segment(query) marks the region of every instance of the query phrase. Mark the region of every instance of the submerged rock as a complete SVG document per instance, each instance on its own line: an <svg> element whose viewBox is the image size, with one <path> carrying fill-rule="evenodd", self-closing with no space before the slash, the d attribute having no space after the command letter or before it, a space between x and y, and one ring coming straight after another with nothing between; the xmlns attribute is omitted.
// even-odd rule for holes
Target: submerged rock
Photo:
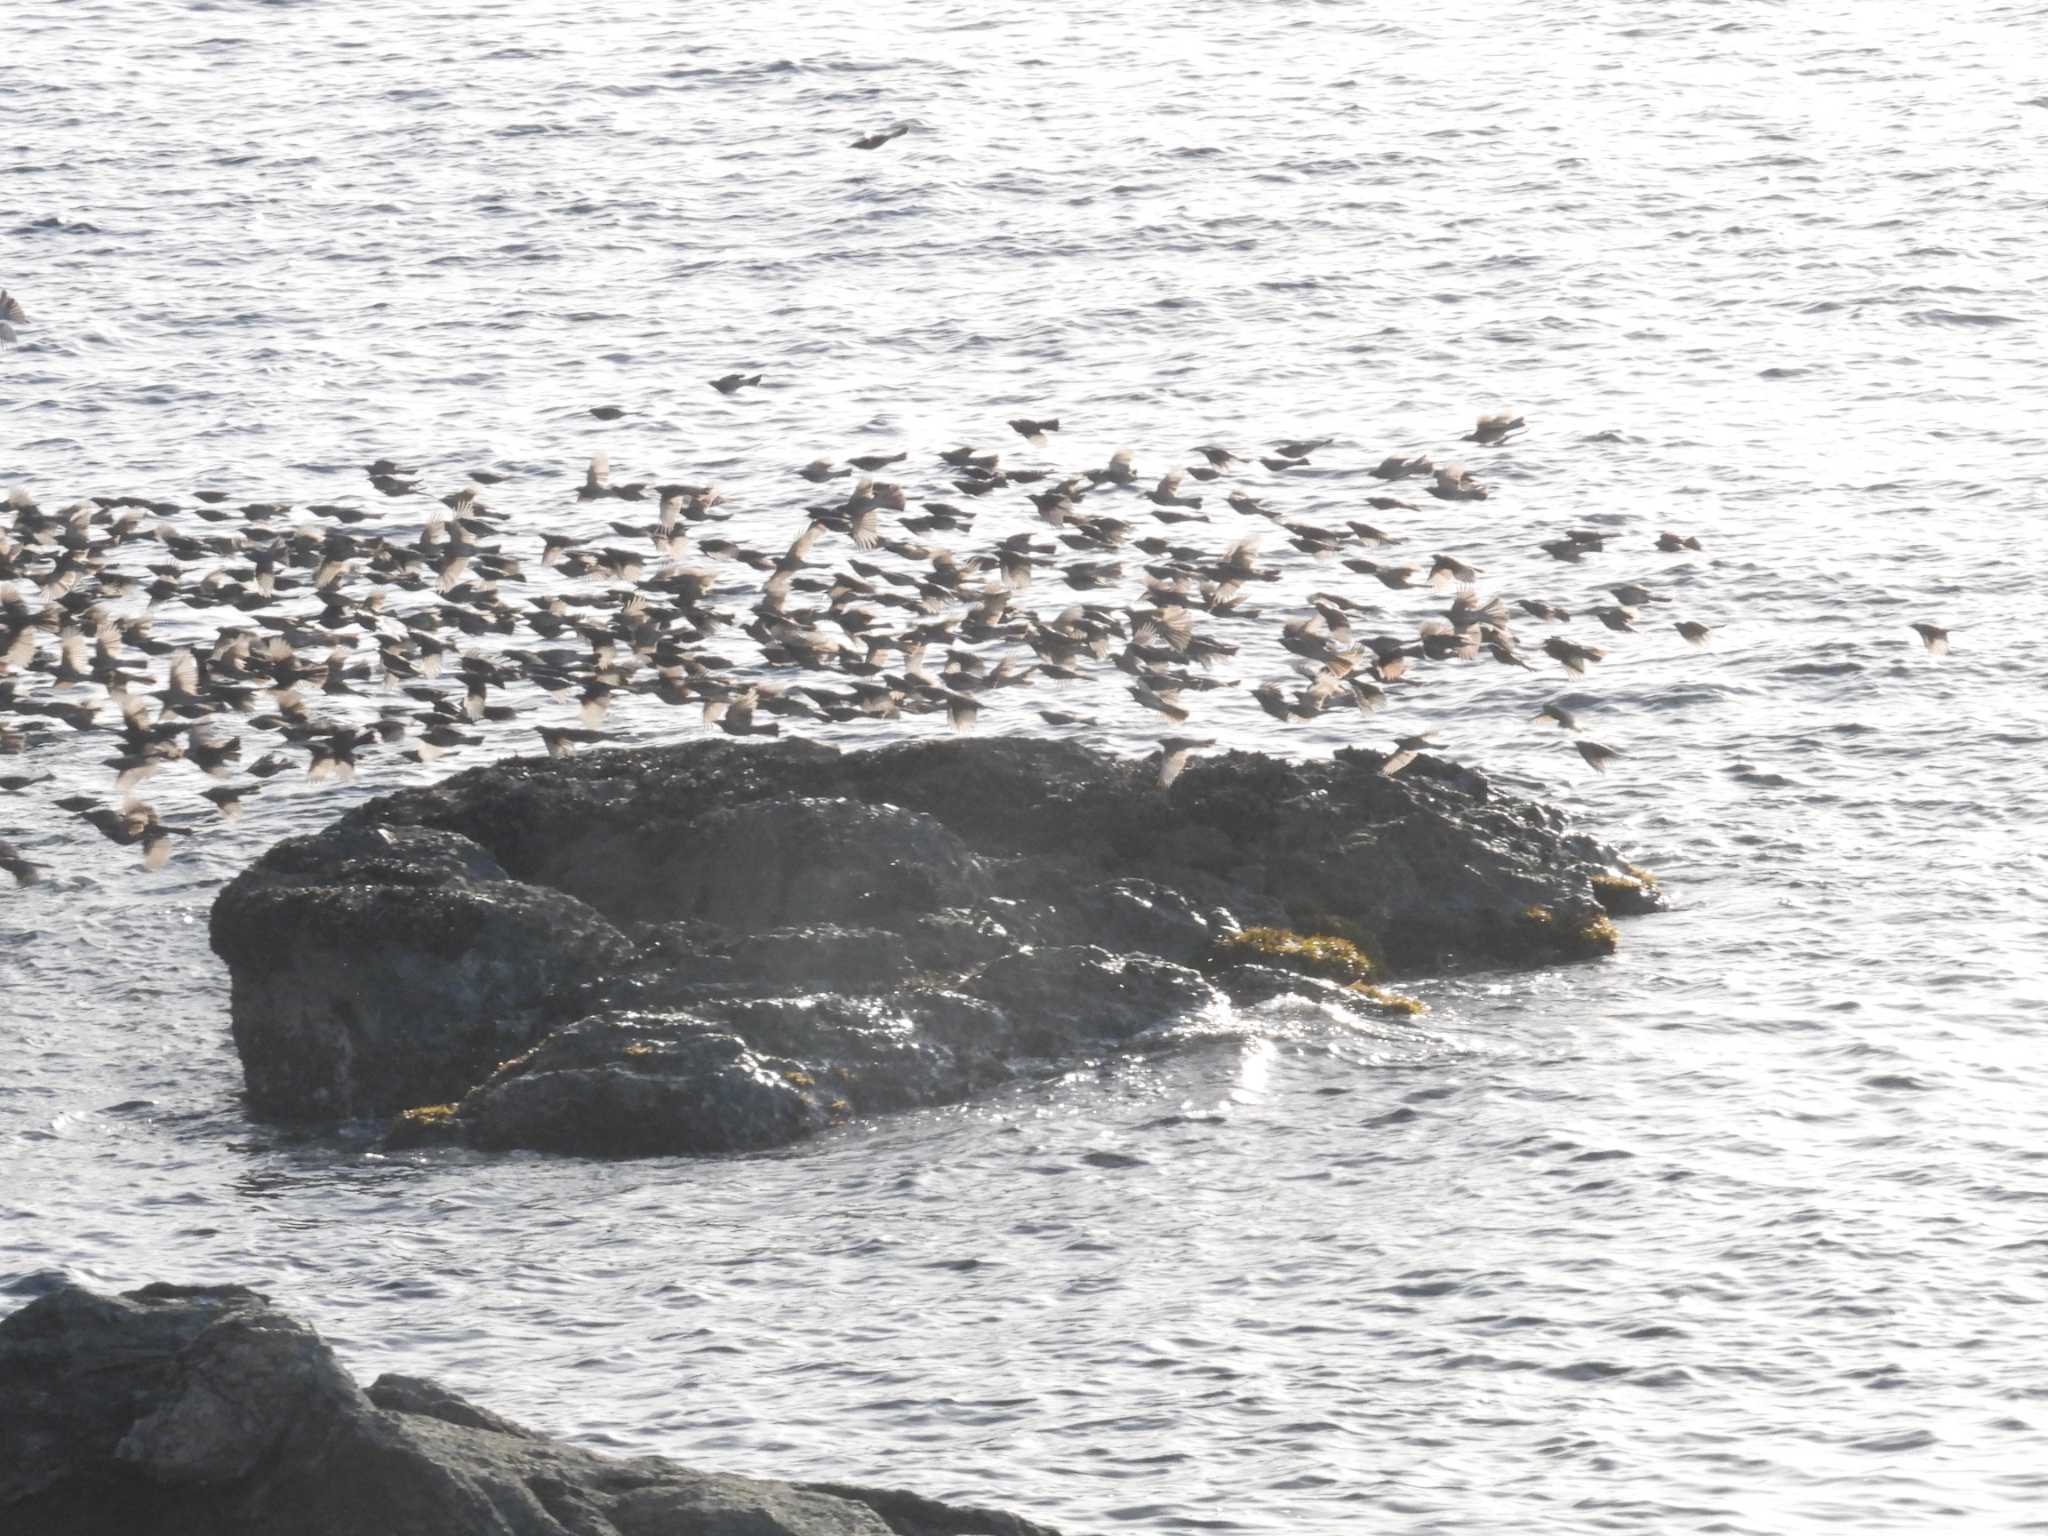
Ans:
<svg viewBox="0 0 2048 1536"><path fill-rule="evenodd" d="M924 743L844 753L819 744L722 742L505 762L370 802L320 834L283 841L222 891L212 914L212 944L230 966L235 1037L258 1113L305 1118L401 1113L400 1139L613 1154L747 1150L796 1139L849 1114L956 1100L1031 1064L1118 1047L1211 1010L1222 995L1266 997L1293 971L1320 1000L1364 1008L1402 1003L1370 986L1381 974L1471 962L1539 962L1601 954L1615 941L1605 913L1655 910L1655 884L1546 807L1497 795L1480 775L1422 758L1391 779L1369 751L1302 763L1237 752L1194 760L1166 792L1144 766L1065 742L1006 739Z"/></svg>
<svg viewBox="0 0 2048 1536"><path fill-rule="evenodd" d="M609 1460L521 1427L429 1380L387 1374L362 1390L312 1329L243 1286L152 1286L109 1297L64 1281L0 1322L0 1529L46 1536L105 1536L116 1531L165 1536L775 1536L1057 1536L1047 1528L999 1511L946 1505L901 1491L771 1481L698 1472L657 1457Z"/></svg>

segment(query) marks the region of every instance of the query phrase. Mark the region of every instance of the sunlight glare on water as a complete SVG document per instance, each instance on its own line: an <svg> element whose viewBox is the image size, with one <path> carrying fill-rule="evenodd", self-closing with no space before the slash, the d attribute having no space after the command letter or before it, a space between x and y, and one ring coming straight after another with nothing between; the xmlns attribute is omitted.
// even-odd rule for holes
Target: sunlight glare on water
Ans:
<svg viewBox="0 0 2048 1536"><path fill-rule="evenodd" d="M1674 902L1600 965L1414 980L1431 1013L1378 1037L1281 1009L972 1105L856 1126L784 1155L706 1163L387 1157L248 1122L204 918L216 886L272 841L428 771L380 758L353 789L278 780L236 828L208 827L158 873L66 824L52 793L104 786L99 743L64 746L59 782L0 799L0 835L50 868L43 886L0 893L2 1279L57 1266L92 1284L243 1280L310 1317L359 1376L411 1370L583 1444L774 1476L872 1481L1011 1508L1070 1530L1789 1533L2038 1529L2044 1491L2044 1205L2048 700L2042 627L2044 22L2036 7L1814 3L1115 4L1044 16L976 3L783 6L143 4L29 2L5 19L0 275L31 319L0 357L0 478L55 508L92 493L368 502L361 466L389 454L449 490L486 465L531 564L543 529L603 527L573 496L596 450L625 478L717 481L739 540L785 543L802 521L804 461L903 446L921 486L942 447L1013 447L1009 416L1061 416L1047 461L1074 471L1128 445L1156 475L1200 444L1334 437L1310 473L1242 480L1311 521L1355 517L1382 453L1450 449L1481 409L1525 412L1528 436L1470 457L1494 499L1400 514L1403 559L1460 550L1497 590L1582 604L1638 579L1672 600L1584 681L1462 667L1375 716L1276 729L1239 690L1203 703L1195 728L1227 745L1313 753L1429 727L1507 790L1552 800L1662 876ZM1600 776L1528 715L1568 697L1625 756ZM1073 695L1123 753L1158 737L1115 687ZM1576 525L1612 535L1604 564L1560 568L1537 545ZM1277 620L1344 574L1300 560L1262 601ZM694 735L695 713L622 705L620 741ZM983 730L1036 729L1037 695L992 703ZM1408 623L1442 598L1357 591ZM412 538L421 509L385 503L371 526ZM730 401L705 386L733 368L768 378ZM1697 534L1698 555L1653 554L1662 528ZM900 121L912 132L868 155L851 138ZM1913 620L1951 628L1948 658L1921 649ZM1670 634L1684 616L1715 626L1704 654ZM158 802L189 815L193 785L164 776ZM204 621L167 608L158 633L189 639Z"/></svg>

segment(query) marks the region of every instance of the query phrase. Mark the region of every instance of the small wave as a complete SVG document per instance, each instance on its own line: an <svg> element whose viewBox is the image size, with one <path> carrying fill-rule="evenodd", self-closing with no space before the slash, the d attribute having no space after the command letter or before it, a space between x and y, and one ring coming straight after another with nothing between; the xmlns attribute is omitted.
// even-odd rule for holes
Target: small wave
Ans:
<svg viewBox="0 0 2048 1536"><path fill-rule="evenodd" d="M1149 1160L1139 1156L1101 1149L1089 1151L1081 1156L1080 1161L1090 1166L1105 1169L1125 1169L1151 1166Z"/></svg>
<svg viewBox="0 0 2048 1536"><path fill-rule="evenodd" d="M1859 1451L1888 1454L1926 1448L1938 1443L1937 1437L1931 1430L1918 1429L1889 1435L1875 1436L1848 1442L1848 1448Z"/></svg>
<svg viewBox="0 0 2048 1536"><path fill-rule="evenodd" d="M1912 313L1906 317L1909 322L1964 328L1996 328L2020 323L2016 317L1990 312L1956 311L1936 308Z"/></svg>
<svg viewBox="0 0 2048 1536"><path fill-rule="evenodd" d="M1547 1369L1544 1374L1565 1380L1580 1382L1605 1381L1617 1379L1629 1375L1633 1367L1610 1362L1594 1361L1583 1361Z"/></svg>
<svg viewBox="0 0 2048 1536"><path fill-rule="evenodd" d="M12 232L19 236L54 233L59 234L86 235L103 233L100 227L87 221L68 221L60 217L52 215L30 221L18 227Z"/></svg>
<svg viewBox="0 0 2048 1536"><path fill-rule="evenodd" d="M1455 1294L1464 1288L1462 1282L1450 1279L1434 1279L1402 1282L1383 1287L1385 1293L1408 1298L1426 1299Z"/></svg>

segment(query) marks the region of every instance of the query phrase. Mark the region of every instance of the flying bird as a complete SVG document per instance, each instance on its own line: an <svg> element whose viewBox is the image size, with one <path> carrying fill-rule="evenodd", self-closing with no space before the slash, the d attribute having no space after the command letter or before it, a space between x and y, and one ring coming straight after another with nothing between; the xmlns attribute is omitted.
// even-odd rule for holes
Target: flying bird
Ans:
<svg viewBox="0 0 2048 1536"><path fill-rule="evenodd" d="M1426 749L1437 742L1437 734L1434 730L1403 737L1399 741L1394 752L1386 757L1381 766L1381 774L1391 777L1399 773L1408 766Z"/></svg>
<svg viewBox="0 0 2048 1536"><path fill-rule="evenodd" d="M1524 417L1507 413L1480 415L1473 432L1464 436L1461 440L1483 445L1498 445L1508 441L1513 434L1525 427Z"/></svg>
<svg viewBox="0 0 2048 1536"><path fill-rule="evenodd" d="M1543 644L1543 651L1561 664L1569 674L1582 677L1588 664L1604 660L1605 652L1595 647L1580 645L1562 636L1550 636Z"/></svg>
<svg viewBox="0 0 2048 1536"><path fill-rule="evenodd" d="M1580 739L1573 744L1587 764L1597 771L1604 773L1609 762L1622 755L1619 751L1590 740Z"/></svg>
<svg viewBox="0 0 2048 1536"><path fill-rule="evenodd" d="M1433 461L1426 455L1404 456L1391 455L1382 459L1381 463L1367 472L1380 480L1393 481L1432 473L1434 469Z"/></svg>
<svg viewBox="0 0 2048 1536"><path fill-rule="evenodd" d="M1929 653L1938 656L1948 655L1950 646L1948 631L1944 628L1925 622L1913 622L1910 627L1918 634Z"/></svg>
<svg viewBox="0 0 2048 1536"><path fill-rule="evenodd" d="M1160 790L1168 789L1181 774L1193 752L1214 747L1214 740L1170 737L1160 740L1160 760L1157 783Z"/></svg>
<svg viewBox="0 0 2048 1536"><path fill-rule="evenodd" d="M1316 452L1332 443L1333 439L1319 439L1315 440L1292 440L1276 445L1274 451L1281 459L1293 461L1305 461Z"/></svg>
<svg viewBox="0 0 2048 1536"><path fill-rule="evenodd" d="M13 877L18 886L25 887L37 884L41 877L40 867L25 858L13 844L0 839L0 870L4 870ZM0 299L4 299L4 294L0 294Z"/></svg>

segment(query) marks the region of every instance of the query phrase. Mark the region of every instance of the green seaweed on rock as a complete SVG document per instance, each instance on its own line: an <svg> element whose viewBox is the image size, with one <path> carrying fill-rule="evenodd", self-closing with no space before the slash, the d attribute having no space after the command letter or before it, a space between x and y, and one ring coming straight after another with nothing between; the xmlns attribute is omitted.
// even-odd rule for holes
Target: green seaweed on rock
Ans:
<svg viewBox="0 0 2048 1536"><path fill-rule="evenodd" d="M1660 902L1655 878L1630 866L1623 866L1631 872L1624 874L1601 872L1590 876L1590 883L1595 900L1608 914L1630 916L1656 910Z"/></svg>
<svg viewBox="0 0 2048 1536"><path fill-rule="evenodd" d="M1359 981L1349 986L1350 991L1364 998L1385 1013L1396 1016L1415 1016L1427 1011L1427 1005L1413 996L1394 992L1384 987Z"/></svg>
<svg viewBox="0 0 2048 1536"><path fill-rule="evenodd" d="M1382 1012L1394 1016L1411 1016L1427 1010L1419 999L1385 989L1374 981L1382 968L1360 943L1351 938L1327 932L1306 933L1275 927L1252 927L1218 939L1211 956L1212 969L1245 964L1263 966L1336 983Z"/></svg>
<svg viewBox="0 0 2048 1536"><path fill-rule="evenodd" d="M1602 912L1587 917L1568 933L1560 947L1567 954L1588 957L1611 954L1618 948L1619 933L1613 922Z"/></svg>
<svg viewBox="0 0 2048 1536"><path fill-rule="evenodd" d="M1320 910L1297 907L1290 910L1289 918L1295 932L1338 938L1348 942L1366 957L1375 974L1384 974L1388 968L1383 944L1379 935L1355 919Z"/></svg>
<svg viewBox="0 0 2048 1536"><path fill-rule="evenodd" d="M1276 927L1252 927L1224 937L1216 944L1216 959L1222 964L1239 963L1262 964L1347 985L1370 982L1379 972L1371 957L1353 941L1330 934L1307 935Z"/></svg>
<svg viewBox="0 0 2048 1536"><path fill-rule="evenodd" d="M1565 917L1545 905L1530 905L1517 914L1512 925L1521 946L1531 957L1550 957L1568 959L1596 958L1613 953L1618 946L1619 932L1604 911L1595 908Z"/></svg>
<svg viewBox="0 0 2048 1536"><path fill-rule="evenodd" d="M459 1108L454 1102L408 1108L394 1118L387 1132L384 1145L393 1150L453 1143L461 1139Z"/></svg>

